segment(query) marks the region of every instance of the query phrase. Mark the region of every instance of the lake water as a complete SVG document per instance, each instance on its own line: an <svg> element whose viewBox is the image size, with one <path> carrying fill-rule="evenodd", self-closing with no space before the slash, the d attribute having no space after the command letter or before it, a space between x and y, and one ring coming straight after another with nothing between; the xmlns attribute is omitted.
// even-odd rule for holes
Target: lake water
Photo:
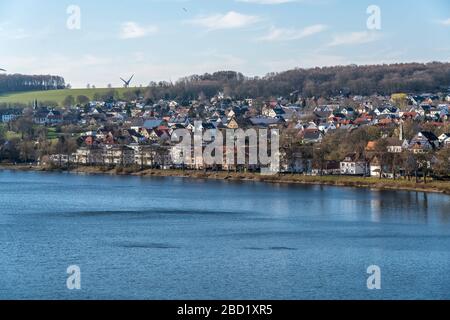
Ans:
<svg viewBox="0 0 450 320"><path fill-rule="evenodd" d="M166 178L123 177L0 171L0 299L403 299L450 299L450 196L434 194L313 186L295 186ZM67 290L67 267L75 264L81 268L81 290ZM381 268L381 290L367 290L367 268L374 264Z"/></svg>

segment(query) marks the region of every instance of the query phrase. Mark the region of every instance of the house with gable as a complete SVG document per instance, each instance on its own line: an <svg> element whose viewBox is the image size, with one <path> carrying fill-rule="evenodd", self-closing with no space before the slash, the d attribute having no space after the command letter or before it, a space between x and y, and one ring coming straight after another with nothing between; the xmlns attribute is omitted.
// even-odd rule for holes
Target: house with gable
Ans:
<svg viewBox="0 0 450 320"><path fill-rule="evenodd" d="M361 154L354 152L356 153L351 153L346 156L343 161L340 162L340 167L342 176L343 175L350 175L365 176L368 172L368 165L366 160Z"/></svg>
<svg viewBox="0 0 450 320"><path fill-rule="evenodd" d="M22 112L21 110L17 109L7 109L5 110L0 110L0 122L4 123L8 123L15 120L16 119L21 116Z"/></svg>
<svg viewBox="0 0 450 320"><path fill-rule="evenodd" d="M421 131L410 141L409 148L413 153L423 153L435 150L435 149L439 148L439 140L434 133L427 131Z"/></svg>
<svg viewBox="0 0 450 320"><path fill-rule="evenodd" d="M450 133L445 133L441 135L438 138L441 145L442 146L450 146Z"/></svg>

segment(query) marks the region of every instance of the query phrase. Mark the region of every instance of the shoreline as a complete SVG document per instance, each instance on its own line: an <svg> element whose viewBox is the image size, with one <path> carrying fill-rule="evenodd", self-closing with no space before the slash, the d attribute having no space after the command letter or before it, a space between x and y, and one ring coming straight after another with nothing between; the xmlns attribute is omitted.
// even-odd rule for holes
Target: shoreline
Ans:
<svg viewBox="0 0 450 320"><path fill-rule="evenodd" d="M209 172L190 170L172 170L147 169L136 171L131 168L115 169L109 169L101 167L91 166L82 166L69 170L48 168L44 167L21 165L0 165L0 170L21 171L50 172L65 172L79 174L106 175L147 177L176 177L190 179L220 180L227 181L258 182L275 184L304 185L318 185L342 187L347 187L378 190L397 190L417 192L436 193L441 194L450 195L450 181L431 181L427 183L417 183L414 181L403 180L383 179L362 177L342 176L306 176L299 174L281 174L273 176L264 176L256 173L232 172L218 171L220 172Z"/></svg>

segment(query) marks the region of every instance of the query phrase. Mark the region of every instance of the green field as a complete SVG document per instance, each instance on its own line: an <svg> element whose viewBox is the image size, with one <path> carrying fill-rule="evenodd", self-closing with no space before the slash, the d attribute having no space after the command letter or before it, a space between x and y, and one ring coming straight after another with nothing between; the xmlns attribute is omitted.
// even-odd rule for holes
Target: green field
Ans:
<svg viewBox="0 0 450 320"><path fill-rule="evenodd" d="M135 88L115 88L111 89L107 88L98 88L94 89L67 89L59 90L39 91L18 93L6 94L0 94L0 104L5 103L14 104L14 103L27 104L32 103L36 100L41 101L53 101L61 105L63 101L67 96L71 95L75 98L78 96L83 95L93 99L95 93L104 94L109 91L114 89L114 90L118 91L120 96L122 96L124 92L133 90Z"/></svg>

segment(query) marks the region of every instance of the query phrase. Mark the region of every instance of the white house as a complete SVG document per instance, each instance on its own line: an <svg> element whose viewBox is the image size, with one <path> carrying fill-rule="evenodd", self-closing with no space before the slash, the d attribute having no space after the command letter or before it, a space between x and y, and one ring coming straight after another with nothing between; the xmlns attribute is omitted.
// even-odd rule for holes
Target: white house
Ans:
<svg viewBox="0 0 450 320"><path fill-rule="evenodd" d="M388 139L387 140L387 151L390 153L401 153L409 147L409 143L405 138L403 141L399 139L395 138L390 138Z"/></svg>
<svg viewBox="0 0 450 320"><path fill-rule="evenodd" d="M370 176L373 177L380 177L381 165L377 157L374 157L370 162Z"/></svg>
<svg viewBox="0 0 450 320"><path fill-rule="evenodd" d="M447 146L450 145L450 133L445 133L438 137L440 144L443 145Z"/></svg>
<svg viewBox="0 0 450 320"><path fill-rule="evenodd" d="M368 168L366 160L356 153L352 153L352 154L347 155L344 160L340 162L341 174L344 175L366 175L368 170Z"/></svg>
<svg viewBox="0 0 450 320"><path fill-rule="evenodd" d="M318 129L321 131L326 133L330 130L335 130L336 128L334 122L326 122L328 123L323 123L319 124Z"/></svg>
<svg viewBox="0 0 450 320"><path fill-rule="evenodd" d="M347 116L353 116L354 114L354 109L350 107L345 107L347 108L343 108L341 111L341 113Z"/></svg>
<svg viewBox="0 0 450 320"><path fill-rule="evenodd" d="M10 114L4 114L1 119L3 123L8 123L14 120L18 117L18 115Z"/></svg>

